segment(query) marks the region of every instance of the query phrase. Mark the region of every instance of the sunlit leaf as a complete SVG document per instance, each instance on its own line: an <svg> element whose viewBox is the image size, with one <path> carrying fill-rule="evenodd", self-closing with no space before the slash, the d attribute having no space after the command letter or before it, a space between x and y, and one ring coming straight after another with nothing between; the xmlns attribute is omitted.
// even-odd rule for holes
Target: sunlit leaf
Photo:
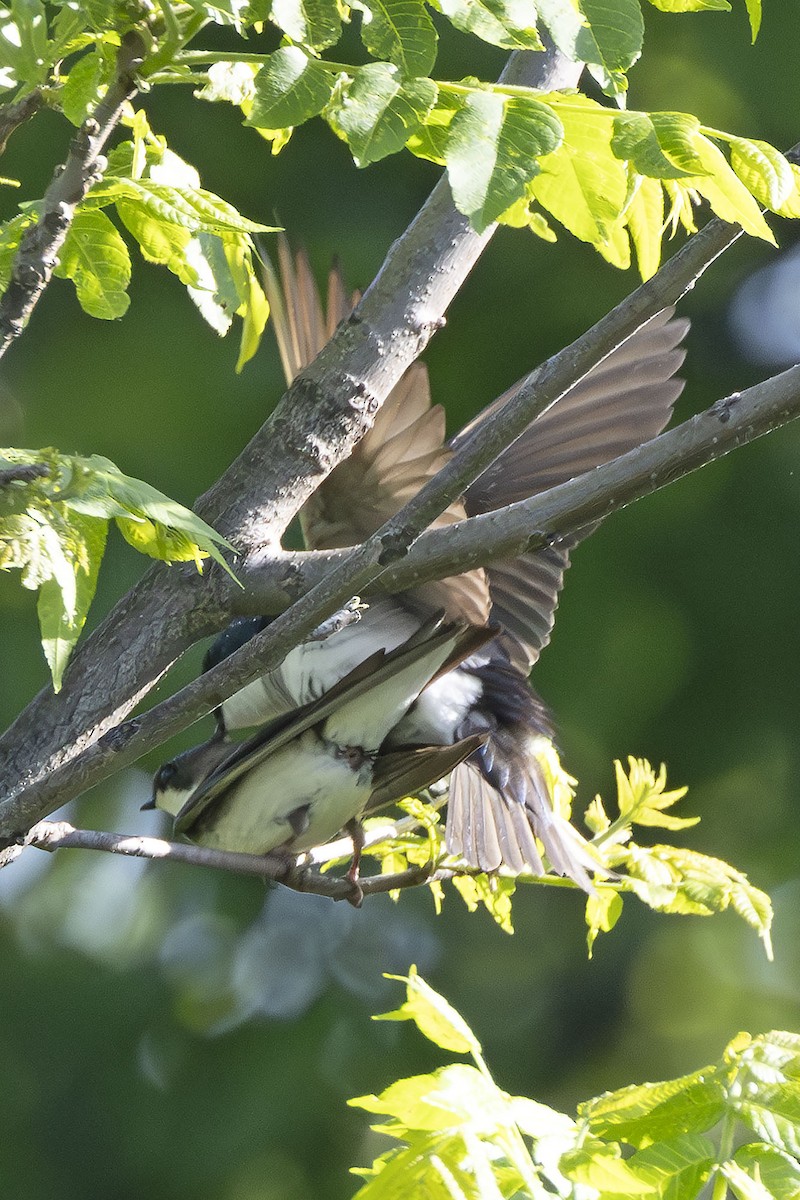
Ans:
<svg viewBox="0 0 800 1200"><path fill-rule="evenodd" d="M318 60L307 55L297 47L285 46L276 51L256 76L252 108L247 123L262 128L275 129L298 125L321 112L330 99L336 76Z"/></svg>
<svg viewBox="0 0 800 1200"><path fill-rule="evenodd" d="M288 34L292 40L320 50L332 45L338 41L341 33L341 16L336 0L273 0L270 15L270 19Z"/></svg>
<svg viewBox="0 0 800 1200"><path fill-rule="evenodd" d="M359 0L358 6L362 11L361 38L372 57L392 62L405 76L427 76L435 64L438 38L434 25L421 0Z"/></svg>
<svg viewBox="0 0 800 1200"><path fill-rule="evenodd" d="M487 42L509 49L522 49L541 50L542 44L537 29L537 10L533 0L436 0L436 5L454 26Z"/></svg>
<svg viewBox="0 0 800 1200"><path fill-rule="evenodd" d="M730 139L731 165L741 181L758 202L774 211L778 211L789 198L794 188L794 179L790 164L780 152L766 142L735 137Z"/></svg>
<svg viewBox="0 0 800 1200"><path fill-rule="evenodd" d="M69 657L85 623L88 610L94 595L100 563L105 550L107 521L72 512L68 525L54 531L60 542L63 570L57 571L40 585L37 605L43 649L51 672L54 690L58 693Z"/></svg>
<svg viewBox="0 0 800 1200"><path fill-rule="evenodd" d="M442 1048L460 1053L480 1054L481 1047L471 1030L457 1011L422 979L412 966L407 977L389 976L406 982L407 988L406 1000L400 1008L373 1018L377 1020L413 1020L424 1036Z"/></svg>
<svg viewBox="0 0 800 1200"><path fill-rule="evenodd" d="M715 1069L710 1068L674 1080L630 1086L589 1101L579 1107L579 1114L589 1122L589 1127L595 1136L623 1140L633 1145L645 1147L656 1140L664 1141L686 1133L703 1133L712 1128L724 1115L726 1102L725 1091Z"/></svg>
<svg viewBox="0 0 800 1200"><path fill-rule="evenodd" d="M618 0L611 6L604 0L537 0L537 8L555 43L568 58L602 68L601 83L611 91L624 90L624 74L637 60L641 52L644 29L639 0Z"/></svg>
<svg viewBox="0 0 800 1200"><path fill-rule="evenodd" d="M401 149L412 134L416 132L436 101L437 89L432 80L424 78L403 79L395 67L387 63L376 62L367 64L356 71L351 85L342 92L338 100L333 102L326 115L333 128L347 141L357 165L363 167Z"/></svg>
<svg viewBox="0 0 800 1200"><path fill-rule="evenodd" d="M128 251L123 238L103 211L78 211L75 215L60 254L55 275L73 280L80 304L89 315L108 320L123 316L131 302L126 290L130 281L131 264Z"/></svg>
<svg viewBox="0 0 800 1200"><path fill-rule="evenodd" d="M555 151L561 144L563 131L560 121L551 108L537 100L476 91L453 117L445 152L449 179L456 207L465 214L478 232L483 231L525 193L526 187L540 170L538 159Z"/></svg>

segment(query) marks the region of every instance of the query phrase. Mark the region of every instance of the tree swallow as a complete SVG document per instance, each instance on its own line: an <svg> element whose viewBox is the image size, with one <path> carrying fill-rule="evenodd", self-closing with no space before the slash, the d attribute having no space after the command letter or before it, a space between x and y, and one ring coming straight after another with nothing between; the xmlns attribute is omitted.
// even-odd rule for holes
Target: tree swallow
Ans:
<svg viewBox="0 0 800 1200"><path fill-rule="evenodd" d="M570 550L596 527L596 523L545 548L370 603L362 619L326 639L310 641L292 651L280 667L253 682L224 703L217 717L220 734L281 719L326 696L376 653L404 647L435 613L490 630L485 643L424 683L385 729L379 756L402 748L462 745L471 736L480 743L450 771L446 849L479 870L542 874L546 865L589 891L595 862L582 836L554 807L539 751L554 737L549 710L528 686L528 675L549 639ZM684 383L674 376L685 356L681 344L689 325L666 310L648 322L541 416L432 525L436 528L536 495L639 445L665 428ZM306 546L312 550L353 546L375 531L429 480L480 421L515 394L517 383L447 445L443 409L432 405L426 367L417 361L403 376L352 455L332 472L299 513ZM267 291L287 382L313 359L351 309L338 268L330 272L325 312L304 253L292 258L284 240L279 243L281 283L267 266ZM274 758L293 785L291 802L300 808L305 786L318 789L316 806L330 805L330 815L315 814L307 829L284 842L302 849L339 831L349 804L331 775L331 796L326 803L319 773L304 783L300 735L295 746ZM232 812L246 785L242 781L230 795L214 836L230 849L247 823L249 841L257 841L257 806L239 816ZM207 666L224 657L267 623L266 617L234 621L210 649ZM346 744L364 747L364 739L350 727ZM262 775L255 773L248 786L254 798ZM365 784L351 815L364 807ZM192 832L183 815L179 827Z"/></svg>
<svg viewBox="0 0 800 1200"><path fill-rule="evenodd" d="M376 809L436 782L483 743L483 733L469 734L446 745L385 746L387 735L395 729L425 686L451 671L494 635L492 630L434 618L416 629L394 650L377 649L312 701L263 723L251 738L232 744L221 733L161 767L154 780L153 805L173 815L176 832L213 849L265 854L277 849L295 855L330 840L346 827L353 834L356 853L352 875L355 882L360 844L356 820L367 807Z"/></svg>

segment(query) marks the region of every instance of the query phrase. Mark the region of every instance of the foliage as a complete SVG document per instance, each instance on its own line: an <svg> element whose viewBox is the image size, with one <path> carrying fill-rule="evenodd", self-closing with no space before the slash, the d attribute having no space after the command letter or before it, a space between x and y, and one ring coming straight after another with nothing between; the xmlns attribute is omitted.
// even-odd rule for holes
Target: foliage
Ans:
<svg viewBox="0 0 800 1200"><path fill-rule="evenodd" d="M618 817L610 820L598 795L587 808L584 820L593 837L587 846L597 860L596 888L586 901L587 940L590 956L598 934L612 930L622 914L624 893L631 893L649 907L659 912L708 916L731 908L758 933L770 958L772 911L768 896L728 863L685 848L666 845L642 846L633 840L634 826L663 828L676 831L695 825L700 818L680 818L667 811L686 794L686 788L666 792L666 772L663 764L657 776L648 761L630 757L627 775L619 761L615 762ZM376 817L366 822L369 833L367 853L379 860L383 873L402 871L410 865L428 865L448 873L457 865L446 856L443 828L435 805L412 799L401 804L408 818L397 825ZM494 877L454 874L452 884L472 912L482 904L504 932L513 933L512 902L517 884L532 881L523 877ZM569 818L576 781L562 771L555 748L545 742L538 755L548 778L556 810ZM443 883L434 877L429 886L438 912L444 899ZM548 875L541 881L558 887L574 885L558 876Z"/></svg>
<svg viewBox="0 0 800 1200"><path fill-rule="evenodd" d="M0 570L19 569L22 586L38 592L38 611L43 647L57 692L70 654L82 629L95 591L99 566L105 550L109 522L112 518L125 539L141 553L168 562L192 560L202 572L202 559L210 556L229 571L218 546L232 547L197 516L141 480L126 476L109 460L97 455L85 458L48 449L41 451L2 449L0 459ZM46 467L44 475L31 481L2 481L2 472L33 465Z"/></svg>
<svg viewBox="0 0 800 1200"><path fill-rule="evenodd" d="M629 70L642 54L644 26L640 0L617 0L613 7L586 0L431 0L431 7L461 32L507 49L541 50L540 26L568 56L584 60L615 104L467 78L461 81L433 80L439 35L424 0L319 0L311 5L288 0L161 1L157 10L104 0L48 7L40 0L14 0L0 15L0 87L15 101L37 88L43 101L78 126L92 114L114 77L120 38L134 28L148 47L139 75L141 93L164 84L191 85L201 100L231 102L278 153L288 142L294 128L321 114L362 167L405 148L447 167L455 203L479 231L498 220L555 240L547 214L618 267L628 267L633 249L644 278L658 267L664 228L694 230L693 205L700 200L756 237L773 240L759 206L788 216L800 212L800 172L769 144L704 126L696 116L679 112L627 112L621 107ZM254 354L266 320L267 304L253 269L252 235L270 228L243 218L227 202L202 189L197 173L152 132L143 111L128 106L124 119L134 137L113 149L104 179L81 204L59 259L57 274L73 280L81 307L96 318L113 319L127 311L131 262L125 241L104 210L111 207L146 259L165 265L183 281L205 319L222 335L237 314L244 320L238 369ZM188 49L205 27L223 25L245 39L281 37L279 48L264 52ZM0 285L6 285L21 235L37 216L38 202L28 200L0 232ZM324 58L352 20L358 24L364 48L373 60L356 66ZM728 0L651 0L662 11L730 10ZM754 39L761 19L760 0L745 0Z"/></svg>
<svg viewBox="0 0 800 1200"><path fill-rule="evenodd" d="M406 980L406 1002L377 1020L413 1020L425 1037L446 1051L471 1057L475 1065L453 1063L429 1073L398 1080L378 1095L361 1096L349 1102L382 1118L373 1128L398 1143L377 1157L371 1167L355 1171L366 1179L357 1200L393 1200L411 1193L450 1200L563 1197L578 1200L611 1200L639 1196L691 1200L712 1185L714 1200L722 1200L729 1190L740 1200L788 1200L800 1191L800 1036L777 1031L754 1037L742 1032L729 1043L718 1061L681 1078L626 1087L581 1103L575 1118L533 1100L505 1093L492 1078L479 1042L461 1016L412 969Z"/></svg>

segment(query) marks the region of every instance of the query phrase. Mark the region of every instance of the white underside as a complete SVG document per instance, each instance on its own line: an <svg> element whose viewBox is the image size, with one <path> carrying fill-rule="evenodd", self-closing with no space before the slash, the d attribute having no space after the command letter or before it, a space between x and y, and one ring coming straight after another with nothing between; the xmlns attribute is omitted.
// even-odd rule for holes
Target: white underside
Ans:
<svg viewBox="0 0 800 1200"><path fill-rule="evenodd" d="M320 740L313 731L309 731L244 775L239 783L233 786L215 811L213 826L192 833L192 839L207 847L261 854L280 848L299 853L330 840L366 806L371 790L372 767L368 758L360 769L354 771L345 758L337 757L335 747ZM295 833L289 819L293 812L308 805L308 827L299 834Z"/></svg>
<svg viewBox="0 0 800 1200"><path fill-rule="evenodd" d="M482 685L476 677L456 668L429 685L406 715L391 733L390 745L448 745L456 741L456 732L469 711L482 692Z"/></svg>
<svg viewBox="0 0 800 1200"><path fill-rule="evenodd" d="M317 698L326 692L371 655L382 649L393 650L419 629L420 620L392 600L379 600L371 604L360 620L323 640L308 642L292 650L279 668L248 685L224 703L223 710L226 726L230 731L257 725Z"/></svg>

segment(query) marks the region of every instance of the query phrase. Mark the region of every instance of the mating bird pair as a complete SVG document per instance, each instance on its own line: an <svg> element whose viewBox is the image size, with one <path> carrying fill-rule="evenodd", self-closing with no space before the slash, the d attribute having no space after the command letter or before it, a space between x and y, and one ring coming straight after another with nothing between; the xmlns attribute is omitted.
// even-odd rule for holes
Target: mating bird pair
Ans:
<svg viewBox="0 0 800 1200"><path fill-rule="evenodd" d="M528 674L549 639L570 550L596 526L591 526L548 547L370 603L360 620L295 648L281 665L229 698L218 712L216 736L161 767L154 782L154 804L174 816L176 831L205 846L262 854L276 849L298 855L348 829L358 853L361 815L450 776L445 845L449 852L479 870L542 874L546 866L589 890L594 859L577 830L554 808L539 753L554 734L547 708L528 686ZM639 445L665 428L683 385L675 375L685 356L680 346L689 324L667 311L652 319L540 417L433 524L438 528L540 493ZM333 471L299 513L304 537L310 550L353 546L380 527L442 467L467 431L445 444L445 413L431 402L426 367L416 362L405 374L350 457ZM268 272L268 293L287 382L313 359L351 309L338 270L331 271L325 315L306 259L280 244L281 284ZM265 626L267 619L235 620L210 648L207 666L221 660ZM230 742L229 733L255 726L257 731L243 741ZM502 405L517 390L513 387L482 415Z"/></svg>

